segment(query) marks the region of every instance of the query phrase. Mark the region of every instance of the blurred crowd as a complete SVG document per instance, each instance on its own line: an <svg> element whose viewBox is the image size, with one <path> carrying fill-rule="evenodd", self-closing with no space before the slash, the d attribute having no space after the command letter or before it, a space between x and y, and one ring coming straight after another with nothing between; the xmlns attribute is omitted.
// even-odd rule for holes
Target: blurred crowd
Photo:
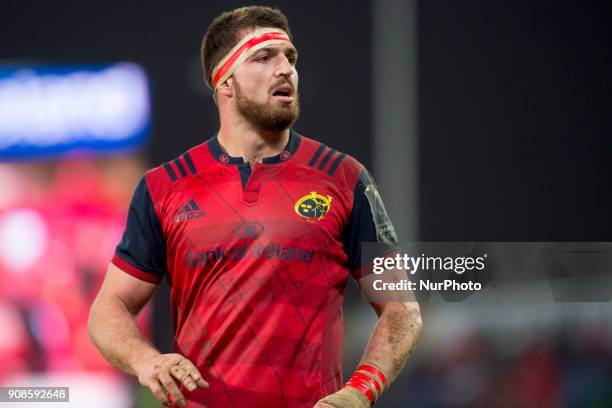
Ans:
<svg viewBox="0 0 612 408"><path fill-rule="evenodd" d="M488 335L480 331L474 331L452 338L446 349L417 355L409 364L409 372L400 379L388 399L388 406L399 407L553 407L612 407L612 344L609 326L603 321L589 327L564 327L553 330L531 330L529 334L508 332L504 335Z"/></svg>
<svg viewBox="0 0 612 408"><path fill-rule="evenodd" d="M0 165L0 345L0 353L3 362L0 366L0 384L5 385L17 377L36 373L81 372L102 372L115 373L92 345L87 336L87 320L89 308L124 228L130 196L144 169L139 160L129 156L118 156L113 158L71 158L61 161L8 163ZM142 322L150 314L147 310L140 318Z"/></svg>

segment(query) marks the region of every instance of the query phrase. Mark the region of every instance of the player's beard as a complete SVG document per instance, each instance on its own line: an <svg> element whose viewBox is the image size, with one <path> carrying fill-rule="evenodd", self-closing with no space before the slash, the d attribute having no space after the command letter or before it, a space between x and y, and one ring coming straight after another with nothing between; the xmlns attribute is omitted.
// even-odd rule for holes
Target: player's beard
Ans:
<svg viewBox="0 0 612 408"><path fill-rule="evenodd" d="M293 125L299 116L299 96L297 92L294 93L294 102L287 104L276 104L272 102L263 104L257 103L247 98L242 92L237 80L235 83L236 106L239 113L246 119L255 126L261 129L269 131L279 132L289 128Z"/></svg>

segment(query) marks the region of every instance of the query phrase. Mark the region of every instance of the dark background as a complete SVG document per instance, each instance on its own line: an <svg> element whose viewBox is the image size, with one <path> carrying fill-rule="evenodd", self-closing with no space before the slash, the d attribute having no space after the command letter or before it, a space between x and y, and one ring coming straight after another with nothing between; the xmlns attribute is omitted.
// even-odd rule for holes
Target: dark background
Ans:
<svg viewBox="0 0 612 408"><path fill-rule="evenodd" d="M610 241L612 220L612 79L612 2L550 1L419 1L419 116L421 153L421 240L497 241Z"/></svg>
<svg viewBox="0 0 612 408"><path fill-rule="evenodd" d="M152 166L171 159L191 147L213 136L218 126L217 111L209 92L203 82L199 56L202 37L213 18L222 12L246 4L234 1L183 1L179 3L165 1L37 2L27 1L4 1L4 12L0 14L0 57L10 59L58 63L117 61L134 61L144 66L150 77L153 93L154 127L149 151ZM370 117L370 38L369 3L312 1L308 2L287 2L275 2L288 16L300 55L299 66L302 116L295 128L303 134L322 141L368 162Z"/></svg>
<svg viewBox="0 0 612 408"><path fill-rule="evenodd" d="M420 240L429 241L584 241L611 240L612 198L612 116L612 3L589 1L433 1L418 2L418 88ZM216 109L201 79L199 44L208 24L219 13L245 3L233 1L185 1L178 3L155 1L56 2L4 1L0 18L0 57L7 60L61 63L127 60L142 64L150 75L153 92L154 128L148 154L152 166L166 161L213 135L218 125ZM288 15L300 54L299 63L302 115L295 129L353 155L371 168L372 125L371 102L372 76L370 2L324 1L274 2Z"/></svg>

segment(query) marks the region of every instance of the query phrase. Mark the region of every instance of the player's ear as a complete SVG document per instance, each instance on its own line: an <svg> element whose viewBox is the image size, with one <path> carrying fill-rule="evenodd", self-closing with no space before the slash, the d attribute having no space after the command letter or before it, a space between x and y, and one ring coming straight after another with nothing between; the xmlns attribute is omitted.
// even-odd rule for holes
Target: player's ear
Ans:
<svg viewBox="0 0 612 408"><path fill-rule="evenodd" d="M223 95L227 97L232 97L233 95L233 91L232 84L233 78L229 78L226 80L217 87L217 94Z"/></svg>

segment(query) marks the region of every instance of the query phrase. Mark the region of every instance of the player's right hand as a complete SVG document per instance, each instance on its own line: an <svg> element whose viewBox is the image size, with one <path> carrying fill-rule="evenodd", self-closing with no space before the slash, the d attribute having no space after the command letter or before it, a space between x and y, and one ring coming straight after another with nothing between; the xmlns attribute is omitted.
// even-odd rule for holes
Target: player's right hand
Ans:
<svg viewBox="0 0 612 408"><path fill-rule="evenodd" d="M209 384L202 378L201 374L192 362L180 354L174 353L169 354L160 354L148 356L138 361L134 369L140 383L144 386L148 387L158 400L166 407L171 407L173 402L177 403L181 406L185 406L186 402L175 381L185 386L186 390L193 391L198 387L208 388Z"/></svg>

